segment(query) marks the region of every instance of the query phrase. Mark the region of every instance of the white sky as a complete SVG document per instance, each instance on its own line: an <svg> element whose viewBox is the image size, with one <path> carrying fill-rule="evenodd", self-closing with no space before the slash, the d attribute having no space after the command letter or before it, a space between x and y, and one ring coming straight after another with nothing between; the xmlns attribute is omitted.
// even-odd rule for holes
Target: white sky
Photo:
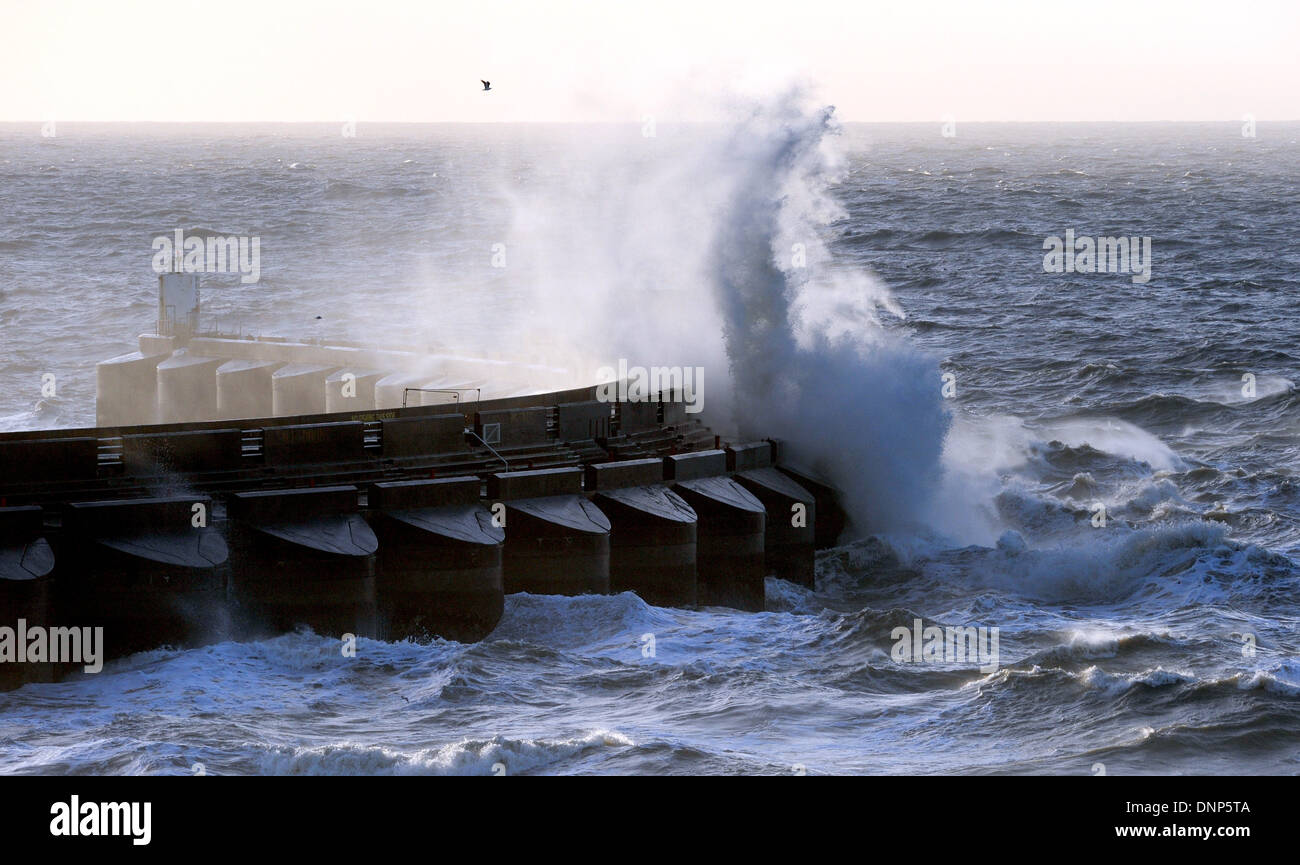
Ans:
<svg viewBox="0 0 1300 865"><path fill-rule="evenodd" d="M882 4L871 0L628 0L515 2L508 0L0 0L0 120L357 121L636 121L647 113L661 120L698 116L719 92L758 93L794 79L815 82L815 93L848 121L1024 120L1239 120L1247 112L1262 120L1300 120L1300 0L1052 2L1048 0L907 0ZM479 77L493 81L492 93L480 92Z"/></svg>

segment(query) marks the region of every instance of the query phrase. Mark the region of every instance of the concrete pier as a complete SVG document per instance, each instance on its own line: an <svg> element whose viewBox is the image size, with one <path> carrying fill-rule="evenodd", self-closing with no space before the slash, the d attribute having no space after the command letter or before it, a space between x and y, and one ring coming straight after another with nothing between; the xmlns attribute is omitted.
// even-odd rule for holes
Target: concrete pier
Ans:
<svg viewBox="0 0 1300 865"><path fill-rule="evenodd" d="M488 498L495 514L504 514L506 535L503 559L505 592L572 595L589 593L606 594L610 591L610 521L597 506L581 495L582 468L575 467L492 474L488 480Z"/></svg>
<svg viewBox="0 0 1300 865"><path fill-rule="evenodd" d="M20 620L27 627L35 626L47 628L55 623L55 601L53 587L54 555L45 538L41 507L0 507L0 626L14 629L16 640ZM50 682L56 679L56 667L47 657L42 661L18 660L15 644L15 657L5 657L0 664L0 691L9 690L30 682Z"/></svg>
<svg viewBox="0 0 1300 865"><path fill-rule="evenodd" d="M274 411L272 375L285 365L281 362L239 359L229 361L216 368L218 417L224 419L271 417Z"/></svg>
<svg viewBox="0 0 1300 865"><path fill-rule="evenodd" d="M757 442L727 448L728 468L735 472L734 479L762 502L767 511L765 547L765 557L768 570L779 577L811 588L815 587L815 528L816 512L815 497L787 475L772 467L771 443Z"/></svg>
<svg viewBox="0 0 1300 865"><path fill-rule="evenodd" d="M139 351L101 364L100 416L119 423L99 430L0 433L0 514L12 506L39 506L9 520L26 534L0 531L0 599L9 609L92 626L109 622L110 652L197 640L193 633L277 633L305 623L323 634L480 640L497 625L507 591L568 595L632 590L653 604L764 609L764 580L771 574L812 586L814 543L832 542L843 522L832 487L784 464L775 443L757 442L716 450L718 438L677 401L603 402L598 388L566 368L490 356L466 357L419 347L402 350L195 334L196 320L159 316L174 332L141 335ZM159 490L194 490L183 498L136 499ZM32 533L44 513L48 543ZM446 390L411 394L400 408L406 387ZM197 504L205 519L190 523Z"/></svg>
<svg viewBox="0 0 1300 865"><path fill-rule="evenodd" d="M228 533L231 545L231 585L236 600L254 624L284 632L305 623L318 633L337 636L347 633L372 637L376 630L375 560L379 541L359 512L357 487L343 486L235 493L228 501Z"/></svg>
<svg viewBox="0 0 1300 865"><path fill-rule="evenodd" d="M609 519L612 529L610 545L610 579L612 592L633 591L649 603L661 606L693 606L697 603L696 536L697 515L690 506L662 483L664 467L660 459L650 458L590 465L586 469L587 489L594 492L593 501Z"/></svg>
<svg viewBox="0 0 1300 865"><path fill-rule="evenodd" d="M720 449L664 457L664 473L672 488L698 515L697 541L698 603L702 606L723 606L750 611L765 610L765 557L766 509L760 500L726 474L726 453Z"/></svg>
<svg viewBox="0 0 1300 865"><path fill-rule="evenodd" d="M412 407L458 403L561 391L571 400L585 397L566 388L583 389L570 369L516 359L437 353L426 347L386 348L348 343L298 342L270 337L248 337L196 332L197 308L181 318L160 312L159 331L138 336L139 350L99 364L97 410L100 426L128 426L203 420L215 417L266 417L394 409L402 406L405 387L446 390L458 393L412 393L406 404ZM221 379L232 376L229 386L216 389L223 405L214 410L207 397L215 384L209 380L194 401L186 390L212 376L213 370L175 372L196 362L186 357L204 357L225 363L238 362L224 370ZM269 389L254 370L264 363L274 365L279 376ZM246 392L235 379L257 380ZM257 407L236 404L242 394ZM331 370L321 379L313 374L320 368ZM266 399L272 399L272 410L264 410ZM164 374L160 377L156 368L164 364ZM278 390L279 408L273 403ZM286 365L298 368L285 373Z"/></svg>
<svg viewBox="0 0 1300 865"><path fill-rule="evenodd" d="M493 524L492 515L480 504L480 479L472 477L376 483L369 488L369 518L380 544L377 585L381 635L386 639L438 637L465 642L481 640L496 626L504 610L503 551L506 530Z"/></svg>
<svg viewBox="0 0 1300 865"><path fill-rule="evenodd" d="M197 496L71 503L65 510L57 551L60 563L61 620L78 627L103 627L106 656L115 657L165 644L194 645L225 635L227 624L225 613L228 549L221 535L207 526L211 518L212 500Z"/></svg>

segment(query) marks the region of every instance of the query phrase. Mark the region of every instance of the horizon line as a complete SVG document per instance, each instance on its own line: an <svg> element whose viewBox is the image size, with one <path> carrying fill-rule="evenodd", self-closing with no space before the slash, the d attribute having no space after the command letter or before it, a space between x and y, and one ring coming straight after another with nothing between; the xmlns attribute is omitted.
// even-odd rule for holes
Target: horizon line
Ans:
<svg viewBox="0 0 1300 865"><path fill-rule="evenodd" d="M233 125L265 124L270 125L309 125L346 123L396 125L579 125L634 126L644 123L643 119L619 120L380 120L339 117L310 120L276 120L254 119L226 120L157 120L124 119L102 120L68 119L55 116L38 119L0 119L0 125L41 125L52 121L56 123L83 124L185 125L190 124ZM968 124L1038 125L1055 124L1190 124L1211 123L1240 124L1245 118L1156 119L1028 120L1003 120L947 118L942 117L931 120L838 120L842 124L912 125L955 123ZM677 120L656 118L655 123L665 125L691 125L724 124L728 120ZM1257 124L1285 124L1300 123L1300 118L1263 120L1252 118Z"/></svg>

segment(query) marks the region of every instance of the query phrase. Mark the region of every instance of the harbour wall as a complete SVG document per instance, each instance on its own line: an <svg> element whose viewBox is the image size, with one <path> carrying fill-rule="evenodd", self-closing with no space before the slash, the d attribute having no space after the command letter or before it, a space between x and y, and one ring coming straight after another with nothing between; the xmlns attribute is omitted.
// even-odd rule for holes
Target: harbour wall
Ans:
<svg viewBox="0 0 1300 865"><path fill-rule="evenodd" d="M588 387L437 404L259 417L0 434L0 625L103 626L112 657L163 644L186 645L283 631L304 624L324 634L477 640L494 628L508 592L576 594L633 591L655 604L764 609L764 580L771 575L812 587L818 516L834 506L827 484L811 491L778 465L778 442L723 443L677 402L605 403ZM66 666L0 664L3 685L56 678ZM338 367L320 362L307 377L327 388ZM220 364L181 365L213 373L213 400L220 400ZM265 378L265 358L249 357L232 374L253 371ZM249 405L267 406L265 392Z"/></svg>

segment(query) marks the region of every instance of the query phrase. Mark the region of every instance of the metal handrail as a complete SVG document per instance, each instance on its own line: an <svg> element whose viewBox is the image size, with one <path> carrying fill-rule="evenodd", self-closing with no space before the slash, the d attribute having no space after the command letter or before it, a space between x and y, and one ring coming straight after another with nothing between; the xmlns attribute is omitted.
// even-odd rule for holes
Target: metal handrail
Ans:
<svg viewBox="0 0 1300 865"><path fill-rule="evenodd" d="M502 456L489 444L471 428L466 428L465 433L472 436L476 439L495 456L502 461L508 471L510 470L510 466L507 460Z"/></svg>
<svg viewBox="0 0 1300 865"><path fill-rule="evenodd" d="M481 388L449 389L406 387L403 391L403 396L402 407L406 409L408 395L410 391L437 393L449 393L456 396L455 404L461 403L460 394L464 392L473 391L477 394L475 401L481 401Z"/></svg>

